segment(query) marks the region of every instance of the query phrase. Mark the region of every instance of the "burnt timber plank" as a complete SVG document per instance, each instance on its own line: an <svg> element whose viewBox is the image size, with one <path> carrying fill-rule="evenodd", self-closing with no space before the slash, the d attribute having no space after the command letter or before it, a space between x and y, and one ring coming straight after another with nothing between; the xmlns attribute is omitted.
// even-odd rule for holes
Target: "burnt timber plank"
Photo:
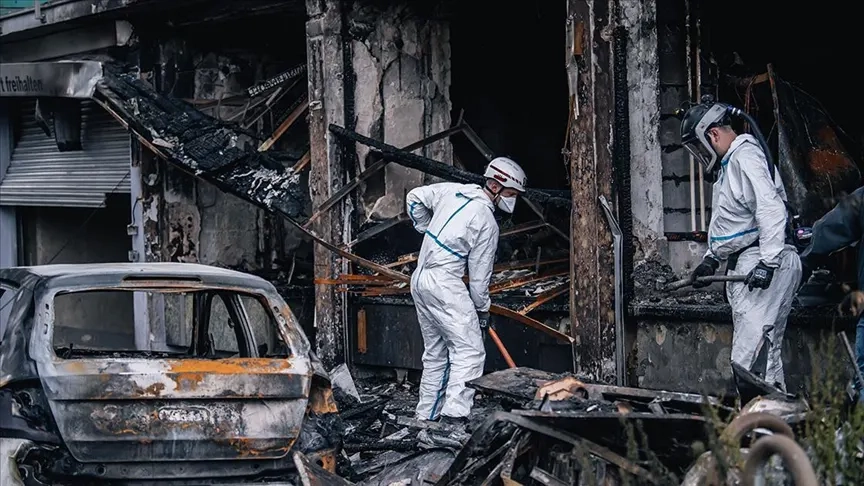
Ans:
<svg viewBox="0 0 864 486"><path fill-rule="evenodd" d="M381 153L382 159L407 167L450 181L464 183L484 184L485 179L482 175L460 169L426 157L418 155L374 139L359 134L332 123L329 128L331 132L344 140L360 143L372 148ZM525 197L535 202L565 207L571 205L571 200L551 195L543 190L528 188Z"/></svg>
<svg viewBox="0 0 864 486"><path fill-rule="evenodd" d="M614 327L614 266L612 260L611 239L598 200L601 193L613 202L611 182L612 176L611 138L612 116L611 42L603 33L609 22L610 11L607 3L600 0L568 0L568 29L575 34L568 37L568 42L583 46L583 50L573 49L567 51L575 57L570 64L571 93L575 97L574 120L570 127L572 144L570 161L572 199L575 210L571 212L571 330L576 341L575 370L581 374L601 382L614 381Z"/></svg>

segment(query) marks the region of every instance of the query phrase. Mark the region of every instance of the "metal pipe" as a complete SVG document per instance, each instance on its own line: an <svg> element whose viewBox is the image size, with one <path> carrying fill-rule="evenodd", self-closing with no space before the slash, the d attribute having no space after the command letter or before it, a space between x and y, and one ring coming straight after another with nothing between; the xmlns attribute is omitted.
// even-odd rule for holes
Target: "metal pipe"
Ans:
<svg viewBox="0 0 864 486"><path fill-rule="evenodd" d="M685 0L685 30L686 34L685 38L686 52L686 67L689 80L687 84L689 100L693 100L696 93L696 89L693 82L693 66L691 53L693 48L693 41L691 33L691 1ZM697 169L694 157L687 151L689 162L690 173L689 190L690 188L691 232L697 232L696 213L696 175Z"/></svg>
<svg viewBox="0 0 864 486"><path fill-rule="evenodd" d="M763 467L768 464L769 459L775 455L779 455L783 460L785 467L792 475L792 483L798 486L815 486L819 484L813 467L806 453L794 440L782 435L774 435L758 439L750 449L742 472L742 483L746 486L752 486L756 484L764 484Z"/></svg>
<svg viewBox="0 0 864 486"><path fill-rule="evenodd" d="M622 268L623 234L612 212L610 205L604 196L600 195L599 200L602 207L613 236L614 274L615 312L615 348L616 384L619 386L624 386L624 380L626 356L624 342L623 299L623 273Z"/></svg>
<svg viewBox="0 0 864 486"><path fill-rule="evenodd" d="M34 17L38 20L43 23L45 23L45 16L42 12L41 7L42 7L41 2L41 0L34 0Z"/></svg>
<svg viewBox="0 0 864 486"><path fill-rule="evenodd" d="M701 231L706 231L706 216L705 211L706 207L705 198L705 192L704 169L700 163L699 168L699 182L700 204Z"/></svg>
<svg viewBox="0 0 864 486"><path fill-rule="evenodd" d="M695 53L695 88L697 95L697 99L701 99L702 91L701 87L702 83L701 76L701 32L699 19L697 14L695 21L695 41L694 45ZM706 231L705 198L705 189L704 170L703 166L699 164L698 183L700 204L699 209L701 226L700 227L702 231ZM688 1L688 11L690 9Z"/></svg>

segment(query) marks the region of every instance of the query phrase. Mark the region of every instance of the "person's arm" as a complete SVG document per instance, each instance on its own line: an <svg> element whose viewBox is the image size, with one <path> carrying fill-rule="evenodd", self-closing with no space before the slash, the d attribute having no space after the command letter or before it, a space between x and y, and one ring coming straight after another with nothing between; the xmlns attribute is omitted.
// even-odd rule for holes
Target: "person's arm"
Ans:
<svg viewBox="0 0 864 486"><path fill-rule="evenodd" d="M433 213L434 202L437 192L435 185L416 187L408 193L406 199L406 207L407 213L413 224L415 229L420 233L424 233L432 219Z"/></svg>
<svg viewBox="0 0 864 486"><path fill-rule="evenodd" d="M861 187L845 198L814 224L810 245L803 252L802 257L814 257L825 256L848 246L861 239L862 235L861 218L862 204L864 204L864 187Z"/></svg>
<svg viewBox="0 0 864 486"><path fill-rule="evenodd" d="M469 229L475 233L472 246L467 259L469 279L469 293L477 312L488 312L491 302L489 295L489 287L497 249L499 233L499 228L494 221L490 222L486 219L475 216L469 224Z"/></svg>
<svg viewBox="0 0 864 486"><path fill-rule="evenodd" d="M742 189L742 201L754 212L759 234L760 259L766 266L774 268L779 267L780 259L780 254L785 246L786 236L787 212L785 204L781 197L769 172L766 159L760 148L748 147L741 150L737 157L737 170L741 172Z"/></svg>

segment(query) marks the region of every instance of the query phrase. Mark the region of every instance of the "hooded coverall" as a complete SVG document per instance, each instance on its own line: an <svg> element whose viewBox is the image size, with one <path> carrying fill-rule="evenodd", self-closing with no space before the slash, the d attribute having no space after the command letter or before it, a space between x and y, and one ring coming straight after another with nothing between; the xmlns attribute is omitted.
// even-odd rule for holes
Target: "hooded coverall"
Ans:
<svg viewBox="0 0 864 486"><path fill-rule="evenodd" d="M407 194L407 210L416 230L425 234L415 270L411 279L411 290L424 342L423 369L416 412L419 419L434 420L441 414L451 417L467 417L473 405L474 391L466 387L464 383L483 375L485 350L477 312L488 312L490 305L488 289L498 243L499 229L494 217L494 206L480 186L449 183L439 183L414 189ZM467 267L469 278L467 288L463 278Z"/></svg>
<svg viewBox="0 0 864 486"><path fill-rule="evenodd" d="M787 218L785 189L778 173L772 179L763 151L753 135L743 134L736 137L722 161L717 180L713 185L712 212L708 235L709 248L706 255L722 262L737 253L738 259L734 269L726 268L729 275L748 275L760 261L775 269L772 281L767 289L754 288L751 292L743 282L728 283L726 287L727 298L732 309L733 333L731 359L746 369L762 374L768 383L777 385L785 392L785 380L781 355L786 323L801 276L801 263L795 248L785 243ZM767 367L763 370L753 370L760 352L767 352Z"/></svg>
<svg viewBox="0 0 864 486"><path fill-rule="evenodd" d="M858 243L858 288L864 290L864 207L864 187L860 187L847 197L815 223L810 244L801 255L802 260L808 260L815 264L817 259L856 243ZM864 373L864 316L860 316L856 330L856 356L858 368ZM864 402L864 390L862 390L860 399Z"/></svg>

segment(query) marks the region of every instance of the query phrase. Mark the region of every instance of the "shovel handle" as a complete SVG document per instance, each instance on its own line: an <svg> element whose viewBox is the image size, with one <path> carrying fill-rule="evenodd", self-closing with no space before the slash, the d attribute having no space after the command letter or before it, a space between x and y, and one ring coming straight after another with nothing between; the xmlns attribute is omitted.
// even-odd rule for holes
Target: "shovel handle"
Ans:
<svg viewBox="0 0 864 486"><path fill-rule="evenodd" d="M730 282L743 282L746 280L746 276L742 275L721 275L717 276L711 276L699 277L695 280L701 283ZM689 278L676 281L666 286L665 289L667 292L677 290L692 285L693 281Z"/></svg>

